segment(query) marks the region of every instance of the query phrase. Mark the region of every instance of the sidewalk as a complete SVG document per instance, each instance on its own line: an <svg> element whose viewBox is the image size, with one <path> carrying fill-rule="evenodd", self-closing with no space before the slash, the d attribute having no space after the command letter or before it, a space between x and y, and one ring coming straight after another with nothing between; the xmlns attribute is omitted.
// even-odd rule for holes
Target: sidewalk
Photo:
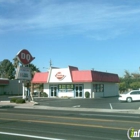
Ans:
<svg viewBox="0 0 140 140"><path fill-rule="evenodd" d="M79 111L88 112L99 112L114 113L123 113L128 114L126 113L131 114L140 114L140 110L129 110L131 109L127 110L113 109L105 109L89 108L80 108L76 107L78 108L68 107L59 107L43 106L37 104L39 103L32 101L30 102L26 101L26 103L22 104L10 103L10 101L0 101L0 109L10 108L14 108L29 109L33 109L52 110L68 111L77 111L81 112Z"/></svg>

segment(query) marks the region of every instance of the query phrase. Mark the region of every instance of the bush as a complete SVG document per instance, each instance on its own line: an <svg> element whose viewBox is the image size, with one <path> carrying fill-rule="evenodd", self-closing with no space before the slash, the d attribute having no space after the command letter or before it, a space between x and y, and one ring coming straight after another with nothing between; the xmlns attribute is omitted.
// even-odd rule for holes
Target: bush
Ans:
<svg viewBox="0 0 140 140"><path fill-rule="evenodd" d="M25 103L26 102L25 99L17 98L11 98L10 101L12 103Z"/></svg>
<svg viewBox="0 0 140 140"><path fill-rule="evenodd" d="M85 93L85 97L88 98L90 97L90 94L87 90Z"/></svg>
<svg viewBox="0 0 140 140"><path fill-rule="evenodd" d="M45 92L41 92L40 96L43 97L48 97L48 94Z"/></svg>
<svg viewBox="0 0 140 140"><path fill-rule="evenodd" d="M12 103L16 103L17 98L11 98L10 101Z"/></svg>
<svg viewBox="0 0 140 140"><path fill-rule="evenodd" d="M25 99L22 99L20 98L16 100L16 103L18 104L22 103L21 104L26 102Z"/></svg>

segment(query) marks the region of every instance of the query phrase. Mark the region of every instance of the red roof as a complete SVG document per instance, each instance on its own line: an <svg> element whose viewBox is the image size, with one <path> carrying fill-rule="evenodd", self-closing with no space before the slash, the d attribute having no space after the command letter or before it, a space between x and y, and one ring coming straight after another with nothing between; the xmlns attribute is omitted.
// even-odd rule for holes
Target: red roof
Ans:
<svg viewBox="0 0 140 140"><path fill-rule="evenodd" d="M44 72L40 73L35 73L35 74L32 80L32 83L47 83L48 76L48 72Z"/></svg>
<svg viewBox="0 0 140 140"><path fill-rule="evenodd" d="M93 71L89 70L83 71L79 71L78 68L74 67L69 67L71 75L72 81L73 82L77 83L80 82L110 82L119 83L119 78L117 74L114 74L105 72ZM47 83L49 73L47 72L43 72L45 73L36 73L33 78L32 81L32 83Z"/></svg>
<svg viewBox="0 0 140 140"><path fill-rule="evenodd" d="M92 82L92 76L91 71L71 71L72 79L73 82Z"/></svg>
<svg viewBox="0 0 140 140"><path fill-rule="evenodd" d="M93 82L112 82L119 83L119 78L117 74L108 73L95 71L92 71L92 76Z"/></svg>
<svg viewBox="0 0 140 140"><path fill-rule="evenodd" d="M117 74L108 73L95 71L71 71L72 79L73 82L113 82L117 83L119 82L119 78Z"/></svg>
<svg viewBox="0 0 140 140"><path fill-rule="evenodd" d="M8 80L4 79L0 79L0 85L8 85L9 84L9 80L7 79Z"/></svg>

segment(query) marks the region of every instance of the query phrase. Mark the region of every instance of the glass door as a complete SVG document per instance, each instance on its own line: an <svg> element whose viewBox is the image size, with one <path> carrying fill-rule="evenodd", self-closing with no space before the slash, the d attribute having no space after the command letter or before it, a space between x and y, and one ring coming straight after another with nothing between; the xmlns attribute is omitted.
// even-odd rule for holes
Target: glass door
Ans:
<svg viewBox="0 0 140 140"><path fill-rule="evenodd" d="M75 96L78 97L83 97L83 85L75 85Z"/></svg>
<svg viewBox="0 0 140 140"><path fill-rule="evenodd" d="M51 97L53 97L57 96L58 87L56 86L51 86L50 89L51 93Z"/></svg>

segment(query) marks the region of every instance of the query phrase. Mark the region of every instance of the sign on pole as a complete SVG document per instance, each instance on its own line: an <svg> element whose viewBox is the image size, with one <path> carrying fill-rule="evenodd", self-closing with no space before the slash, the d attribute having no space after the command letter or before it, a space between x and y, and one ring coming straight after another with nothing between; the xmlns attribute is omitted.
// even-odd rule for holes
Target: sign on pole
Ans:
<svg viewBox="0 0 140 140"><path fill-rule="evenodd" d="M16 74L16 79L24 80L23 81L23 100L25 98L24 87L24 81L30 81L31 79L31 71L29 67L24 67L27 65L31 63L31 61L32 61L36 58L32 56L28 50L24 49L20 51L16 54L18 55L16 56L19 61L23 66L19 66L17 69ZM29 93L30 95L30 92Z"/></svg>
<svg viewBox="0 0 140 140"><path fill-rule="evenodd" d="M24 49L20 51L19 51L17 55L18 60L22 63L20 64L26 65L31 64L29 63L35 59L35 57L32 57L32 56L28 50Z"/></svg>
<svg viewBox="0 0 140 140"><path fill-rule="evenodd" d="M30 82L31 78L31 71L29 67L27 67L19 66L17 69L17 70L16 74L15 79L24 80L29 80Z"/></svg>

